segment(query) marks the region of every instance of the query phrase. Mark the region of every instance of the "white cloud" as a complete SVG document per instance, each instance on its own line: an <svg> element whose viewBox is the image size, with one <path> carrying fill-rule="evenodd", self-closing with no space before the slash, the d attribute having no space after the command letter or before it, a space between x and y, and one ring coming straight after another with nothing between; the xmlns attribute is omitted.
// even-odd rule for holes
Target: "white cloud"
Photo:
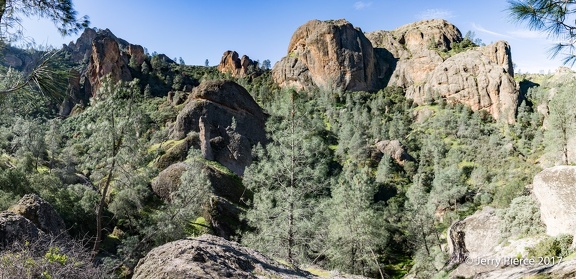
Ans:
<svg viewBox="0 0 576 279"><path fill-rule="evenodd" d="M478 25L474 23L472 23L472 25L473 29L482 33L489 34L494 36L506 38L510 38L510 36L492 31L485 28L480 25Z"/></svg>
<svg viewBox="0 0 576 279"><path fill-rule="evenodd" d="M454 17L454 15L452 11L441 9L429 9L418 13L417 18L421 20L432 19L449 19Z"/></svg>
<svg viewBox="0 0 576 279"><path fill-rule="evenodd" d="M507 32L507 33L514 37L524 39L545 39L547 38L546 34L542 33L542 32L524 29L512 31Z"/></svg>
<svg viewBox="0 0 576 279"><path fill-rule="evenodd" d="M354 3L354 8L357 10L362 10L368 8L372 5L372 2L367 2L359 1Z"/></svg>

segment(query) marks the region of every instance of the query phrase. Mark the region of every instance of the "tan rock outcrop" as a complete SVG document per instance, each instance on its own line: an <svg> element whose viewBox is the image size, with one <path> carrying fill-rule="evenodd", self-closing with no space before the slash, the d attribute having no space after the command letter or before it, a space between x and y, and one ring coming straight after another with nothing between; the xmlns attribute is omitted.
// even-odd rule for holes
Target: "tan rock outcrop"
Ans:
<svg viewBox="0 0 576 279"><path fill-rule="evenodd" d="M551 236L557 236L561 234L569 234L576 235L576 167L572 166L558 166L546 169L534 176L532 192L540 205L541 220L546 226L546 233Z"/></svg>
<svg viewBox="0 0 576 279"><path fill-rule="evenodd" d="M239 54L235 51L227 50L223 55L219 64L217 68L220 72L229 74L234 77L243 77L247 76L251 74L256 74L258 69L256 68L258 67L257 62L251 60L248 56L244 55L239 59Z"/></svg>
<svg viewBox="0 0 576 279"><path fill-rule="evenodd" d="M274 81L282 87L292 87L298 90L311 88L315 86L327 90L351 91L372 90L376 89L377 75L372 45L360 29L356 28L344 19L326 21L312 20L299 27L293 35L288 47L288 54L274 65L272 72Z"/></svg>
<svg viewBox="0 0 576 279"><path fill-rule="evenodd" d="M132 79L130 71L128 67L128 59L120 50L118 42L113 37L104 35L99 35L93 40L92 47L92 51L90 61L87 72L90 84L92 96L97 94L102 79L108 75L109 75L113 81L128 81Z"/></svg>
<svg viewBox="0 0 576 279"><path fill-rule="evenodd" d="M411 97L417 103L425 103L425 99L434 96L441 96L449 102L465 104L475 111L482 110L488 111L495 119L507 122L514 122L518 98L518 93L513 76L508 71L509 64L507 59L503 60L496 55L486 57L485 52L496 54L491 50L500 49L509 49L506 43L500 42L493 45L470 50L454 55L439 65L430 73L422 92L415 92ZM491 59L501 59L497 64Z"/></svg>
<svg viewBox="0 0 576 279"><path fill-rule="evenodd" d="M244 247L235 242L229 241L222 238L210 235L203 235L196 238L189 238L168 243L155 248L139 261L134 273L133 279L156 278L271 278L308 278L311 274L297 272L288 267L277 262L252 249Z"/></svg>
<svg viewBox="0 0 576 279"><path fill-rule="evenodd" d="M454 44L463 41L460 31L453 25L444 20L425 20L400 27L392 31L375 31L365 35L371 40L378 58L377 67L380 71L379 77L384 79L387 86L397 86L405 88L407 97L412 99L418 104L424 104L439 96L453 103L462 103L475 110L487 110L495 119L507 122L514 122L518 98L518 91L513 76L513 71L510 47L506 42L500 41L488 46L475 48L450 56L450 51Z"/></svg>

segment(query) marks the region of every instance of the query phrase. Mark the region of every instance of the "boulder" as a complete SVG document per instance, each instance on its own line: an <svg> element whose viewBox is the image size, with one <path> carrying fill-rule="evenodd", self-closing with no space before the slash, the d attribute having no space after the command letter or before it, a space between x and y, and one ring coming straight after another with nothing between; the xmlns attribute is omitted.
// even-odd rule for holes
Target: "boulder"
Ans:
<svg viewBox="0 0 576 279"><path fill-rule="evenodd" d="M385 154L389 156L399 164L403 166L406 161L414 161L414 159L411 155L407 153L405 147L397 140L383 140L376 143L376 148L380 153Z"/></svg>
<svg viewBox="0 0 576 279"><path fill-rule="evenodd" d="M235 51L227 50L223 55L219 64L217 68L220 72L224 73L229 74L233 77L243 77L247 76L251 74L256 74L258 69L258 63L251 60L248 56L244 55L239 59L239 54Z"/></svg>
<svg viewBox="0 0 576 279"><path fill-rule="evenodd" d="M210 208L206 208L206 215L204 217L211 225L216 235L229 239L234 236L242 225L241 216L243 209L253 198L253 194L242 185L241 179L232 173L226 173L212 166L204 165L205 170L212 187ZM186 162L178 162L161 171L157 177L152 182L152 191L164 200L169 202L172 194L181 186L181 176L186 170L187 166Z"/></svg>
<svg viewBox="0 0 576 279"><path fill-rule="evenodd" d="M173 139L182 139L190 132L202 133L200 140L204 155L210 154L208 159L212 159L225 166L239 176L243 175L245 169L252 161L252 147L259 143L264 143L266 139L265 126L266 117L263 111L243 87L232 81L206 81L193 90L183 108L178 115L171 135Z"/></svg>
<svg viewBox="0 0 576 279"><path fill-rule="evenodd" d="M12 212L20 215L31 221L36 227L45 233L56 236L64 235L67 233L65 224L63 220L53 207L47 202L35 194L26 194L20 199L18 203L10 207L8 210Z"/></svg>
<svg viewBox="0 0 576 279"><path fill-rule="evenodd" d="M252 249L243 247L236 242L228 241L222 238L210 235L203 235L196 238L189 238L168 243L155 248L139 261L134 273L133 279L156 278L172 279L189 278L302 278L311 277L311 274L295 271L286 266L279 263Z"/></svg>
<svg viewBox="0 0 576 279"><path fill-rule="evenodd" d="M287 55L274 65L272 72L273 80L282 87L292 87L297 90L308 89L315 87L327 90L347 91L371 91L377 89L377 72L375 66L375 58L372 45L360 29L355 27L345 19L324 21L313 20L306 23L298 28L293 35L289 43Z"/></svg>
<svg viewBox="0 0 576 279"><path fill-rule="evenodd" d="M37 227L34 223L27 219L23 216L9 211L0 212L0 250L13 244L14 243L26 241L33 241L37 240L42 239L46 236L44 232Z"/></svg>
<svg viewBox="0 0 576 279"><path fill-rule="evenodd" d="M154 193L164 200L170 201L172 193L178 189L181 183L180 179L182 175L186 169L186 164L183 162L179 162L169 166L160 172L157 177L152 180L151 186Z"/></svg>
<svg viewBox="0 0 576 279"><path fill-rule="evenodd" d="M546 233L551 236L557 236L561 234L567 234L576 235L576 167L572 166L557 166L551 168L545 169L534 177L532 191L540 206L541 221L546 225Z"/></svg>

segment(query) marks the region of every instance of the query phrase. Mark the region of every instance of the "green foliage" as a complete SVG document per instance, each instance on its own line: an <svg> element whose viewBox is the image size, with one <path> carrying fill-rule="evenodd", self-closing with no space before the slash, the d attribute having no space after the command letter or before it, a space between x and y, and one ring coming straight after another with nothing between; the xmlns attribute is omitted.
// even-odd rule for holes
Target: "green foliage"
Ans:
<svg viewBox="0 0 576 279"><path fill-rule="evenodd" d="M510 237L520 238L526 236L536 235L544 232L544 228L540 220L540 214L539 205L529 196L520 196L513 200L508 208L500 210L498 214L503 220L501 230L503 240L504 239Z"/></svg>
<svg viewBox="0 0 576 279"><path fill-rule="evenodd" d="M508 0L509 6L508 10L512 18L519 22L525 22L531 30L543 31L551 37L561 39L549 50L552 58L561 53L566 56L564 58L564 63L573 65L576 60L576 56L573 52L576 35L572 31L575 27L570 20L570 16L576 8L576 3L573 1L534 0L533 0Z"/></svg>
<svg viewBox="0 0 576 279"><path fill-rule="evenodd" d="M298 265L299 261L305 261L318 239L315 221L320 215L314 213L323 196L323 191L326 186L326 177L328 169L328 148L315 133L318 128L323 126L318 122L312 122L304 109L306 105L295 92L291 92L285 96L291 98L283 105L279 105L275 111L277 115L272 116L267 123L267 129L272 141L265 148L260 148L256 150L257 161L247 168L243 182L246 187L254 192L254 201L252 207L246 214L248 225L255 228L252 232L245 234L242 242L274 257L285 259L292 265Z"/></svg>
<svg viewBox="0 0 576 279"><path fill-rule="evenodd" d="M573 239L573 235L565 234L554 237L547 237L539 242L533 247L529 247L526 249L528 252L528 258L532 258L537 259L541 257L561 257L565 258L574 252L574 248L572 248ZM559 262L558 258L555 262Z"/></svg>
<svg viewBox="0 0 576 279"><path fill-rule="evenodd" d="M376 255L383 257L382 252L388 243L388 234L382 214L377 212L372 204L376 189L367 167L363 168L350 164L345 167L337 184L332 187L332 196L329 202L329 208L326 213L328 222L327 247L327 255L331 266L354 274L373 275L383 272L379 263L383 260Z"/></svg>
<svg viewBox="0 0 576 279"><path fill-rule="evenodd" d="M63 278L80 279L103 278L104 274L101 270L93 265L91 259L91 254L83 247L82 243L74 240L69 240L65 242L59 241L52 239L50 246L45 246L45 243L37 242L27 242L23 244L18 243L0 251L0 278Z"/></svg>

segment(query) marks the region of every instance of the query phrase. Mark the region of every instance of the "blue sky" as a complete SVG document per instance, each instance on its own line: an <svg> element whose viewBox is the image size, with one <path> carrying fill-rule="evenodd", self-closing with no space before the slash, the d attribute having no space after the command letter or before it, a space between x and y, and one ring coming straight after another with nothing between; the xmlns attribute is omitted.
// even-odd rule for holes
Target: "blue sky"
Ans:
<svg viewBox="0 0 576 279"><path fill-rule="evenodd" d="M457 26L463 34L471 30L486 44L500 40L506 40L511 44L513 61L522 72L549 72L562 65L560 58L550 59L547 52L553 43L542 34L528 30L525 25L511 22L506 10L508 3L504 0L353 0L349 1L327 0L293 0L289 1L265 0L236 1L200 0L72 0L79 14L89 16L93 27L108 28L117 36L135 44L140 44L152 52L164 53L170 57L182 57L187 64L202 65L207 58L212 66L218 63L224 51L235 50L241 55L245 54L256 60L270 59L274 63L286 54L289 41L294 31L308 20L317 19L323 20L344 18L365 32L380 30L392 30L402 25L424 19L443 18ZM77 36L62 38L50 22L33 18L24 20L25 34L34 39L36 43L56 46L76 40Z"/></svg>

